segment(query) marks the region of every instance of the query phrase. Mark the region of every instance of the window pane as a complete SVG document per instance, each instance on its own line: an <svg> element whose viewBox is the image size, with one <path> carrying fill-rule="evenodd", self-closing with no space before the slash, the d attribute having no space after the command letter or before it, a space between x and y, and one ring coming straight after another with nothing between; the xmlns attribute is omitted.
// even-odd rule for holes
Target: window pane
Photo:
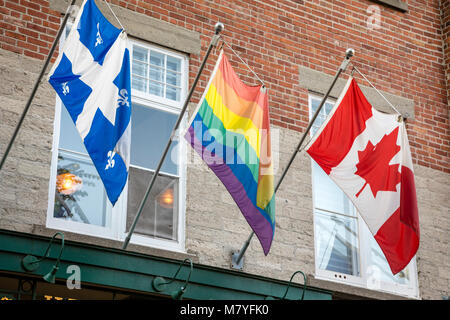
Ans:
<svg viewBox="0 0 450 320"><path fill-rule="evenodd" d="M152 94L163 97L163 84L162 84L158 82L150 81L149 88L149 92Z"/></svg>
<svg viewBox="0 0 450 320"><path fill-rule="evenodd" d="M316 210L315 214L316 234L316 241L317 253L316 262L319 268L323 270L327 270L356 276L360 275L359 268L358 244L356 219L341 216L333 214L329 214Z"/></svg>
<svg viewBox="0 0 450 320"><path fill-rule="evenodd" d="M134 61L133 61L132 65L132 69L133 75L138 75L142 77L147 77L147 64L142 63Z"/></svg>
<svg viewBox="0 0 450 320"><path fill-rule="evenodd" d="M164 82L164 76L163 69L155 67L151 67L150 72L150 79L153 80L160 82Z"/></svg>
<svg viewBox="0 0 450 320"><path fill-rule="evenodd" d="M320 99L316 98L312 97L314 98L311 98L311 107L312 113L313 115L316 111L320 103Z"/></svg>
<svg viewBox="0 0 450 320"><path fill-rule="evenodd" d="M87 151L81 139L81 137L76 127L65 106L63 104L61 107L61 122L60 133L59 148L73 151L85 154L87 154Z"/></svg>
<svg viewBox="0 0 450 320"><path fill-rule="evenodd" d="M133 75L132 88L174 101L181 101L182 83L182 59L167 55L163 53L148 49L143 49L142 47L134 46L134 51L137 56L133 60ZM137 79L137 75L145 80ZM143 63L148 58L148 64Z"/></svg>
<svg viewBox="0 0 450 320"><path fill-rule="evenodd" d="M170 85L179 87L181 84L181 74L173 73L175 72L168 71L166 75L166 83Z"/></svg>
<svg viewBox="0 0 450 320"><path fill-rule="evenodd" d="M133 60L137 60L148 63L148 49L143 48L136 45L133 45Z"/></svg>
<svg viewBox="0 0 450 320"><path fill-rule="evenodd" d="M176 57L167 56L167 69L173 71L177 72L181 72L181 59L175 58Z"/></svg>
<svg viewBox="0 0 450 320"><path fill-rule="evenodd" d="M166 98L176 101L178 101L180 100L180 96L181 90L178 88L173 87L169 86L167 86L166 89Z"/></svg>
<svg viewBox="0 0 450 320"><path fill-rule="evenodd" d="M329 115L334 105L334 104L327 102L326 102L324 107L325 109L325 114L328 115Z"/></svg>
<svg viewBox="0 0 450 320"><path fill-rule="evenodd" d="M132 79L132 89L135 89L144 92L146 92L147 81L143 78L137 77L138 76L133 76Z"/></svg>
<svg viewBox="0 0 450 320"><path fill-rule="evenodd" d="M58 157L58 163L54 213L54 217L67 220L104 227L109 225L108 218L111 209L101 180L96 170L89 157L78 156L70 153L61 151Z"/></svg>
<svg viewBox="0 0 450 320"><path fill-rule="evenodd" d="M313 136L325 121L327 117L327 116L331 111L333 107L333 104L329 102L326 102L324 106L322 108L313 125L311 129L311 133ZM312 106L311 104L312 113L311 117L314 115L320 104L321 100L317 98L312 98L311 100Z"/></svg>
<svg viewBox="0 0 450 320"><path fill-rule="evenodd" d="M139 222L136 226L135 232L141 234L153 237L173 240L177 240L178 212L178 178L174 178L160 175L158 176L143 209ZM154 173L144 170L130 167L128 198L127 233L133 221L148 184Z"/></svg>
<svg viewBox="0 0 450 320"><path fill-rule="evenodd" d="M324 117L326 117L331 111L334 105L333 103L326 101L321 111L320 115ZM312 97L311 100L312 105L311 106L312 114L314 114L320 105L321 99L314 97ZM322 122L319 122L319 124L322 124Z"/></svg>
<svg viewBox="0 0 450 320"><path fill-rule="evenodd" d="M131 123L131 165L154 170L158 163L166 146L171 133L177 119L178 115L147 107L137 104L133 104L132 118ZM173 141L171 147L163 165L160 171L172 174L177 175L178 171L177 161L178 157L177 146L177 141Z"/></svg>
<svg viewBox="0 0 450 320"><path fill-rule="evenodd" d="M341 189L337 186L314 160L312 160L313 168L314 203L315 208L318 208L324 210L347 215L354 216L356 215L356 210L351 202Z"/></svg>
<svg viewBox="0 0 450 320"><path fill-rule="evenodd" d="M164 64L165 59L165 55L164 54L153 51L151 51L150 56L150 64L164 68L165 66L165 62Z"/></svg>

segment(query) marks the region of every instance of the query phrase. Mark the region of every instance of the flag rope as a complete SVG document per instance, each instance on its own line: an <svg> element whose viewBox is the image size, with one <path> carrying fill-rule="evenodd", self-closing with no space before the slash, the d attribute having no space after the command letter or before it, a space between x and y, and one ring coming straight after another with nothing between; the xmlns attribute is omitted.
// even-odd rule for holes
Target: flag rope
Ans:
<svg viewBox="0 0 450 320"><path fill-rule="evenodd" d="M230 48L230 49L241 61L253 74L260 83L262 84L263 88L266 88L265 84L261 79L254 71L241 57L232 47L232 46L228 44L228 43L224 38L222 35L220 37L224 44Z"/></svg>
<svg viewBox="0 0 450 320"><path fill-rule="evenodd" d="M114 12L111 7L107 0L105 0L105 2L107 5L109 9L121 27L122 27L123 31L127 32L126 31L124 27Z"/></svg>
<svg viewBox="0 0 450 320"><path fill-rule="evenodd" d="M386 97L374 86L360 70L353 64L352 63L353 68L352 73L353 75L353 71L357 71L369 84L372 88L376 90L376 91L389 105L398 115L402 115Z"/></svg>

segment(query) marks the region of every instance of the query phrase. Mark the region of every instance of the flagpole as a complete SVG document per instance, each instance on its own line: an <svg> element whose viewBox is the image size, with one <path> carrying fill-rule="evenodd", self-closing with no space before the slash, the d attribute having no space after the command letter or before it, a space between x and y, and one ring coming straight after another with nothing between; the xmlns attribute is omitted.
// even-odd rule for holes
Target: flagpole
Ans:
<svg viewBox="0 0 450 320"><path fill-rule="evenodd" d="M212 38L196 77L185 100L184 105L182 109L175 125L173 129L168 142L157 167L149 184L145 193L144 197L141 202L131 227L125 240L122 249L126 249L133 233L147 199L162 166L170 147L176 132L187 109L189 103L198 81L205 66L208 58L212 50L212 48L216 46L220 38L220 32L224 29L224 25L218 21L215 26L215 34Z"/></svg>
<svg viewBox="0 0 450 320"><path fill-rule="evenodd" d="M287 165L279 179L274 189L274 195L279 188L295 158L308 134L312 126L319 114L322 108L329 96L338 79L342 72L346 72L345 71L350 61L350 59L354 54L354 49L347 49L345 57L336 74L327 92L323 97L319 106L313 116L301 138L298 144ZM250 235L244 244L241 250L232 254L232 264L239 268L241 260L245 253L255 233L252 231Z"/></svg>
<svg viewBox="0 0 450 320"><path fill-rule="evenodd" d="M17 136L19 130L29 109L34 98L41 81L50 62L57 45L67 23L68 19L70 15L68 10L75 4L76 0L72 0L72 1L68 9L55 39L50 50L46 60L37 79L35 83L31 94L28 100L24 110L22 114L16 127L12 137L7 147L0 163L0 170L1 170L7 158L13 143Z"/></svg>

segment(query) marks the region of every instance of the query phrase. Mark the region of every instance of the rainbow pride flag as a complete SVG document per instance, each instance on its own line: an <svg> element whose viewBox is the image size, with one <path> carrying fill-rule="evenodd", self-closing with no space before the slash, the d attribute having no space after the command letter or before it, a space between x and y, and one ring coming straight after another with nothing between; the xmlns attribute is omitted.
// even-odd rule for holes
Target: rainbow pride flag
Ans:
<svg viewBox="0 0 450 320"><path fill-rule="evenodd" d="M257 236L261 244L265 255L269 252L274 234L275 222L275 206L268 106L268 98L265 88L261 86L248 86L239 79L222 50L205 91L190 122L185 138L222 182L240 209L245 218Z"/></svg>

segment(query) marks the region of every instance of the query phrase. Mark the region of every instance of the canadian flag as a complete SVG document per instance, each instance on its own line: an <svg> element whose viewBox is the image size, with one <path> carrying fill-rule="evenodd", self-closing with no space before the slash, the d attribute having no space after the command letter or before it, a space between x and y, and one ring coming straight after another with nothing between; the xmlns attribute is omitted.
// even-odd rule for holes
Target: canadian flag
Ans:
<svg viewBox="0 0 450 320"><path fill-rule="evenodd" d="M354 79L350 77L344 89L326 121L306 147L308 153L329 176L346 194L358 210L383 252L394 275L406 267L417 252L420 237L418 213L412 161L404 121L395 114L384 114L374 109L367 100Z"/></svg>

